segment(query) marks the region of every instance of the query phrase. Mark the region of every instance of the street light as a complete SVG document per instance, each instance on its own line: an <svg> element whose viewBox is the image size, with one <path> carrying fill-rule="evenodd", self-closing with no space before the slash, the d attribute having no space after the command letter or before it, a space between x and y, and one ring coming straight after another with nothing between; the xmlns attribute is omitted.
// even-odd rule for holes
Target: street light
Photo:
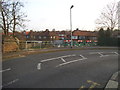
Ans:
<svg viewBox="0 0 120 90"><path fill-rule="evenodd" d="M70 8L70 24L71 36L71 49L73 45L72 40L72 16L71 9L75 6L72 5Z"/></svg>
<svg viewBox="0 0 120 90"><path fill-rule="evenodd" d="M120 30L120 0L118 3L118 12L117 10L118 16L118 30Z"/></svg>

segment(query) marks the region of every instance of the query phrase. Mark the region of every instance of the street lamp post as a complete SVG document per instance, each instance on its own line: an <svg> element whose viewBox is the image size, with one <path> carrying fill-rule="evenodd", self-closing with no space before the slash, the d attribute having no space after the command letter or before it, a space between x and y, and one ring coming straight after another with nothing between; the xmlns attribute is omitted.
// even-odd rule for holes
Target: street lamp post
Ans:
<svg viewBox="0 0 120 90"><path fill-rule="evenodd" d="M73 45L72 38L72 16L71 9L74 7L73 4L70 8L70 24L71 36L71 49Z"/></svg>
<svg viewBox="0 0 120 90"><path fill-rule="evenodd" d="M118 12L117 10L118 16L118 30L120 30L120 0L118 3Z"/></svg>

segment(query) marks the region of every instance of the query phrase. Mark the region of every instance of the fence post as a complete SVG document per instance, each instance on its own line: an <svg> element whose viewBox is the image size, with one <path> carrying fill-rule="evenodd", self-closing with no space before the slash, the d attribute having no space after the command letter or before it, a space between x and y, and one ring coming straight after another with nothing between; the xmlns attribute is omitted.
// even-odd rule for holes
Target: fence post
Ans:
<svg viewBox="0 0 120 90"><path fill-rule="evenodd" d="M33 44L35 48L35 43L36 42L33 42L34 44Z"/></svg>
<svg viewBox="0 0 120 90"><path fill-rule="evenodd" d="M26 42L26 51L27 49L27 40Z"/></svg>
<svg viewBox="0 0 120 90"><path fill-rule="evenodd" d="M40 43L40 50L41 48L41 41Z"/></svg>

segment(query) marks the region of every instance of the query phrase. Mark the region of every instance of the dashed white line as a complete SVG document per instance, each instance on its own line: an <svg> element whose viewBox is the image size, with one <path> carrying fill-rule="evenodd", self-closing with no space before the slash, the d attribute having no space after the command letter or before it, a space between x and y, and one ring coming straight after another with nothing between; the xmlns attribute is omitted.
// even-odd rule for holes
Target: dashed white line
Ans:
<svg viewBox="0 0 120 90"><path fill-rule="evenodd" d="M9 82L8 83L1 86L0 87L5 87L10 85L18 81L20 79L17 79L13 80Z"/></svg>
<svg viewBox="0 0 120 90"><path fill-rule="evenodd" d="M1 70L0 72L3 72L11 70L11 68L7 68L9 69Z"/></svg>

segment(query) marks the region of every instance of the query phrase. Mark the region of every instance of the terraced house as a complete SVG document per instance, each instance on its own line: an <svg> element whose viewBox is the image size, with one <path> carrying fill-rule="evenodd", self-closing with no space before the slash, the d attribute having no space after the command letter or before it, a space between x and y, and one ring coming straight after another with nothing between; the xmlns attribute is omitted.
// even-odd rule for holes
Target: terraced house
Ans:
<svg viewBox="0 0 120 90"><path fill-rule="evenodd" d="M61 31L57 31L53 30L54 31L50 31L47 29L44 31L33 31L31 30L28 32L25 31L21 33L25 36L26 40L33 41L62 41L62 44L66 46L70 46L71 38L71 32L69 31L63 31L65 30ZM83 46L83 45L85 46L96 45L97 41L97 32L89 31L78 30L74 30L72 33L72 38L74 47L75 46Z"/></svg>
<svg viewBox="0 0 120 90"><path fill-rule="evenodd" d="M93 31L95 32L91 31L87 31L79 30L74 30L72 33L72 38L74 47L75 46L92 46L90 45L94 46L92 45L97 45L97 32ZM70 41L72 40L65 40L66 44L69 44L70 46Z"/></svg>

